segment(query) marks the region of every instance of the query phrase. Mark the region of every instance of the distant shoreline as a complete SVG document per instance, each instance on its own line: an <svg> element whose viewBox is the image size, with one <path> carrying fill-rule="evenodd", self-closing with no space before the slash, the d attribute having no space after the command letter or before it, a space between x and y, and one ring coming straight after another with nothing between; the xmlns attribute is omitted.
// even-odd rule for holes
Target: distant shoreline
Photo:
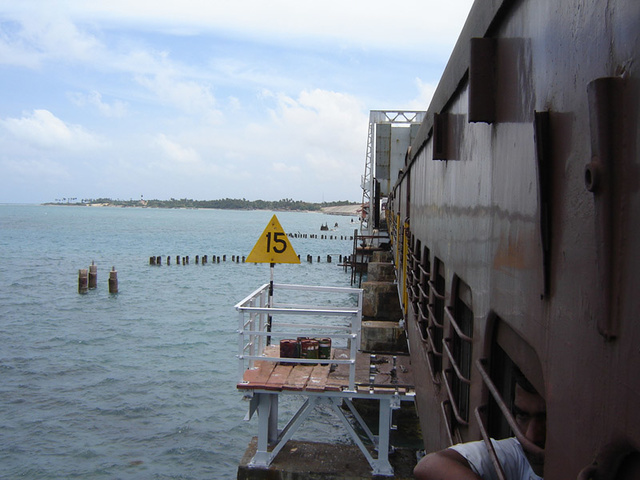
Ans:
<svg viewBox="0 0 640 480"><path fill-rule="evenodd" d="M316 212L334 215L349 216L358 216L362 209L360 203L338 202L333 202L326 204L317 204L288 200L283 200L275 202L236 200L225 199L221 201L195 201L191 200L173 201L161 201L157 200L143 201L96 201L74 202L47 202L40 205L47 206L59 206L129 208L156 208L179 209L209 209L232 210L259 210L282 211Z"/></svg>
<svg viewBox="0 0 640 480"><path fill-rule="evenodd" d="M322 212L328 214L350 216L358 216L362 209L360 204L356 204L354 205L323 207L321 209Z"/></svg>

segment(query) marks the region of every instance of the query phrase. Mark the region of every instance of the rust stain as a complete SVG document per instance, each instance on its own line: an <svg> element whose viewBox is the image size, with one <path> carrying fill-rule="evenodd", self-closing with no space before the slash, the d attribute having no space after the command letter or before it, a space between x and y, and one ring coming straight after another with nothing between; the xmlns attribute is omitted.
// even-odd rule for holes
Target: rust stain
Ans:
<svg viewBox="0 0 640 480"><path fill-rule="evenodd" d="M532 258L526 252L531 252L532 247L522 240L521 236L516 234L515 237L511 235L501 235L500 242L494 258L493 265L494 269L514 269L518 270L530 268L532 264Z"/></svg>

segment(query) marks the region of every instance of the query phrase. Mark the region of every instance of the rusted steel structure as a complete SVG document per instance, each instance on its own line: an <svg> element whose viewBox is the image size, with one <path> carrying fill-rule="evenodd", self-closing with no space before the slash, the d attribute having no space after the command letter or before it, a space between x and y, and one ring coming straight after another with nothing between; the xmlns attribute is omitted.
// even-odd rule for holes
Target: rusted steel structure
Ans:
<svg viewBox="0 0 640 480"><path fill-rule="evenodd" d="M629 470L640 466L640 132L640 2L636 0L476 0L421 127L408 152L398 180L390 193L386 210L416 382L418 411L428 453L457 442L513 435L510 408L513 370L518 366L547 401L545 480L637 478Z"/></svg>

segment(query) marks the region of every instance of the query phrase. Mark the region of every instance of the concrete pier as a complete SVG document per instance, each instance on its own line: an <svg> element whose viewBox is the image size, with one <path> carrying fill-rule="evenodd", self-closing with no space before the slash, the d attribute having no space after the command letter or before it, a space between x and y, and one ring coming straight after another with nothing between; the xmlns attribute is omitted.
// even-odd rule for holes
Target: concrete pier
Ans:
<svg viewBox="0 0 640 480"><path fill-rule="evenodd" d="M389 252L375 252L372 256L372 260L368 265L367 281L362 283L363 293L363 313L362 332L360 350L366 352L390 352L407 353L408 349L405 329L401 322L403 315L398 293L398 287L395 276L395 268Z"/></svg>
<svg viewBox="0 0 640 480"><path fill-rule="evenodd" d="M88 270L86 269L81 269L79 270L78 279L78 292L82 294L83 293L87 293L88 289Z"/></svg>
<svg viewBox="0 0 640 480"><path fill-rule="evenodd" d="M118 293L118 283L117 272L113 266L112 269L109 273L109 277L108 284L109 293L114 294Z"/></svg>
<svg viewBox="0 0 640 480"><path fill-rule="evenodd" d="M257 437L253 437L240 463L237 476L237 480L357 480L390 478L372 475L371 468L357 446L340 444L331 444L290 440L274 460L269 468L258 469L249 467L249 463L256 453ZM415 450L398 448L388 458L394 469L394 479L413 479L412 471L416 463Z"/></svg>
<svg viewBox="0 0 640 480"><path fill-rule="evenodd" d="M364 352L375 353L408 353L406 334L405 330L398 321L388 321L362 320L362 332L360 350Z"/></svg>
<svg viewBox="0 0 640 480"><path fill-rule="evenodd" d="M383 282L395 282L395 270L393 262L381 262L371 261L368 266L368 279Z"/></svg>
<svg viewBox="0 0 640 480"><path fill-rule="evenodd" d="M403 316L398 296L397 284L389 282L367 281L362 284L364 297L363 310L363 316L369 318L377 320L396 321L400 320Z"/></svg>
<svg viewBox="0 0 640 480"><path fill-rule="evenodd" d="M89 266L88 281L88 288L91 289L96 289L97 287L97 267L93 261L92 260L92 264Z"/></svg>

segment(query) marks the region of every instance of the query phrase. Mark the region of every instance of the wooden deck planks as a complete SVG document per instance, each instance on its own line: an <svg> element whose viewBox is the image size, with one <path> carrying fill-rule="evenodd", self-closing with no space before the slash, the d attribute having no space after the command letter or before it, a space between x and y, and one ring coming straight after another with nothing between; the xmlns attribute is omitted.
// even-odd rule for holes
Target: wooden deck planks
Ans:
<svg viewBox="0 0 640 480"><path fill-rule="evenodd" d="M246 370L243 375L243 381L237 384L237 389L244 389L265 388L272 373L276 366L276 363L268 361L255 361L255 368Z"/></svg>
<svg viewBox="0 0 640 480"><path fill-rule="evenodd" d="M273 370L269 378L265 389L270 390L282 390L291 372L294 367L289 364L278 364Z"/></svg>
<svg viewBox="0 0 640 480"><path fill-rule="evenodd" d="M296 365L292 370L286 382L283 387L284 390L299 391L304 390L308 382L310 376L314 368L314 365Z"/></svg>
<svg viewBox="0 0 640 480"><path fill-rule="evenodd" d="M281 363L266 361L255 361L255 368L245 371L242 382L237 385L237 389L262 389L274 391L308 391L312 392L335 391L340 391L348 387L349 375L349 364L301 364ZM396 356L396 368L393 370L393 357L388 355L372 355L359 352L356 359L356 382L358 391L373 391L377 393L404 393L408 390L413 389L413 378L411 370L409 357L401 355ZM338 360L349 359L349 354L346 349L332 349L332 359ZM275 359L279 357L279 346L269 346L264 355Z"/></svg>
<svg viewBox="0 0 640 480"><path fill-rule="evenodd" d="M325 390L327 385L327 379L329 375L330 369L330 365L315 365L307 383L306 390L316 392Z"/></svg>

